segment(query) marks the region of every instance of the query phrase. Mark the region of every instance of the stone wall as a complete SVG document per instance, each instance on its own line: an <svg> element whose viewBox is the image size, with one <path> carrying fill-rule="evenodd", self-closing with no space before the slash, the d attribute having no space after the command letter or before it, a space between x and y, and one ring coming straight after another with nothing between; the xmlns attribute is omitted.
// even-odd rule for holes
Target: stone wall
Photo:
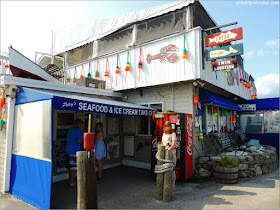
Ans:
<svg viewBox="0 0 280 210"><path fill-rule="evenodd" d="M239 159L240 166L239 164L239 178L247 177L251 177L260 175L268 173L277 169L279 165L279 161L277 151L275 147L263 145L261 150L250 151L244 152L239 151L238 155L235 156ZM213 165L221 160L220 156L208 156L206 157L198 157L196 160L196 166L195 175L200 178L212 177L213 173L212 174L212 169Z"/></svg>

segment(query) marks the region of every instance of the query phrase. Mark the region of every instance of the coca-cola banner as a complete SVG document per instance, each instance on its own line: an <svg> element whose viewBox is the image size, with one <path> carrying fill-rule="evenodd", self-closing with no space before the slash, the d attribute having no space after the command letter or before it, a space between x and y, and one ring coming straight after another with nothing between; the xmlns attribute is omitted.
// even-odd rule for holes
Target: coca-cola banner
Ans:
<svg viewBox="0 0 280 210"><path fill-rule="evenodd" d="M185 130L186 128L185 137L185 151L186 149L185 156L185 178L187 179L191 177L192 177L193 173L193 124L192 115L190 114L186 114L186 121Z"/></svg>

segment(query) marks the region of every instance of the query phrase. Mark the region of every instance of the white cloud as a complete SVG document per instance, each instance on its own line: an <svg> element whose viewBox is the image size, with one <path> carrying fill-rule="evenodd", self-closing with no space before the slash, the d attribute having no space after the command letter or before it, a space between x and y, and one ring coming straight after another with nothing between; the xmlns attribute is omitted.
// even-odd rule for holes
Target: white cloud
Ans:
<svg viewBox="0 0 280 210"><path fill-rule="evenodd" d="M244 56L248 58L253 56L255 53L255 51L253 50L249 50L251 51L246 52Z"/></svg>
<svg viewBox="0 0 280 210"><path fill-rule="evenodd" d="M279 74L268 74L268 75L261 77L256 78L255 83L257 90L258 98L264 98L275 97L279 97Z"/></svg>
<svg viewBox="0 0 280 210"><path fill-rule="evenodd" d="M258 50L257 55L260 56L264 56L265 55L265 51L262 49L260 50Z"/></svg>
<svg viewBox="0 0 280 210"><path fill-rule="evenodd" d="M270 40L265 42L265 43L268 47L275 48L279 49L279 41L280 39L276 39L274 40Z"/></svg>
<svg viewBox="0 0 280 210"><path fill-rule="evenodd" d="M267 50L262 49L258 50L257 55L258 56L267 56L271 55L272 51L271 53L271 50Z"/></svg>
<svg viewBox="0 0 280 210"><path fill-rule="evenodd" d="M273 55L278 56L279 56L279 51L275 51L274 50Z"/></svg>

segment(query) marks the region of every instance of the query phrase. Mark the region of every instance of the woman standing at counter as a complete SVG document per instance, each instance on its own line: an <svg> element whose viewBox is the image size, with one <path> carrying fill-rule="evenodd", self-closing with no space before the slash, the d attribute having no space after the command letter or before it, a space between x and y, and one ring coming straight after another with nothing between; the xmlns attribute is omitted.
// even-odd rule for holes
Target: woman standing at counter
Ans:
<svg viewBox="0 0 280 210"><path fill-rule="evenodd" d="M97 123L95 129L96 136L95 139L96 139L94 148L95 150L95 157L97 162L98 168L98 175L97 179L101 179L103 176L103 162L102 160L106 155L105 145L103 140L104 136L103 126L102 123Z"/></svg>

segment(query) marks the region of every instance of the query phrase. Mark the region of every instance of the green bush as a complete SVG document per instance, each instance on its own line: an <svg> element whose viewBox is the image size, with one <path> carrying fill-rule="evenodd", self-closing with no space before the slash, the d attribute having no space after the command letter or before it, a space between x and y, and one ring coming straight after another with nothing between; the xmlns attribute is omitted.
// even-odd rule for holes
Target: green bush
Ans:
<svg viewBox="0 0 280 210"><path fill-rule="evenodd" d="M238 167L239 165L239 161L237 157L232 157L228 156L224 153L221 153L220 155L221 159L220 164L221 167Z"/></svg>

